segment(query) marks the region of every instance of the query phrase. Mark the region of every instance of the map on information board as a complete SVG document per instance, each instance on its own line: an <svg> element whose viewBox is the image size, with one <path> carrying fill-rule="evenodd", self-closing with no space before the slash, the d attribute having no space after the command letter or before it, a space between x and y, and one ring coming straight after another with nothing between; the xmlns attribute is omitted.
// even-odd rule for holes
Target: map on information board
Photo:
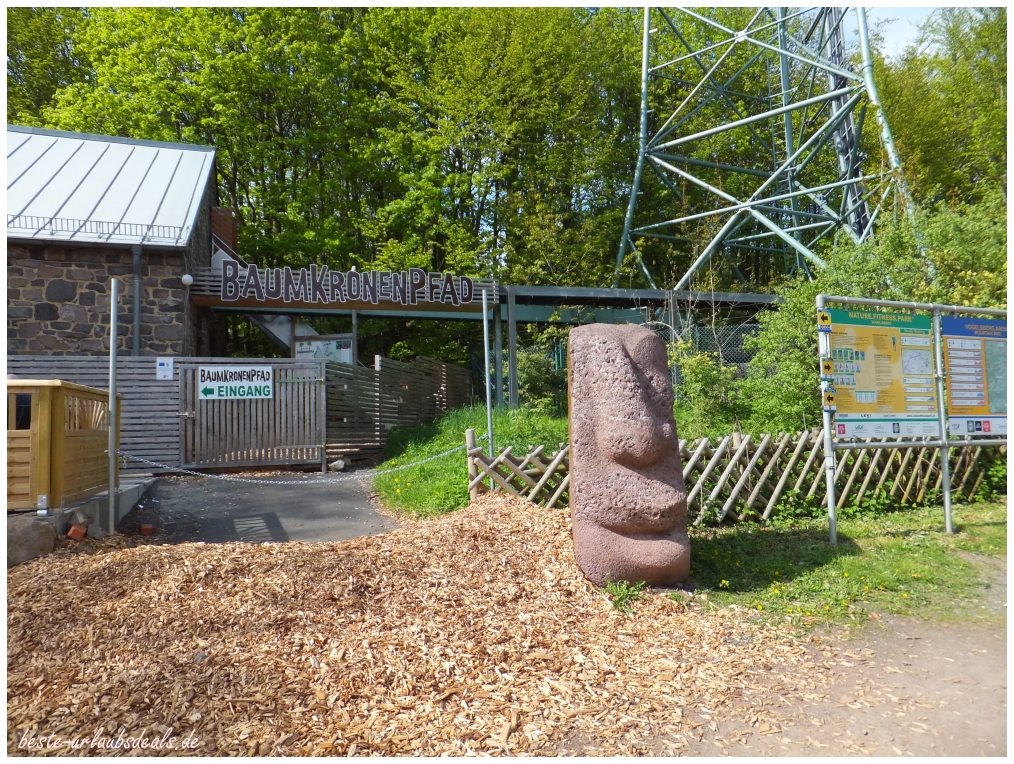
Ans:
<svg viewBox="0 0 1014 764"><path fill-rule="evenodd" d="M932 376L933 368L931 351L918 349L902 348L902 370L904 375Z"/></svg>
<svg viewBox="0 0 1014 764"><path fill-rule="evenodd" d="M1006 387L1007 359L1006 321L957 317L942 317L942 337L947 378L949 430L952 435L1006 435L1007 392Z"/></svg>
<svg viewBox="0 0 1014 764"><path fill-rule="evenodd" d="M834 371L824 375L836 388L835 436L848 438L883 436L939 436L934 375L931 319L927 316L879 312L870 310L831 309L827 311L831 319L828 350Z"/></svg>

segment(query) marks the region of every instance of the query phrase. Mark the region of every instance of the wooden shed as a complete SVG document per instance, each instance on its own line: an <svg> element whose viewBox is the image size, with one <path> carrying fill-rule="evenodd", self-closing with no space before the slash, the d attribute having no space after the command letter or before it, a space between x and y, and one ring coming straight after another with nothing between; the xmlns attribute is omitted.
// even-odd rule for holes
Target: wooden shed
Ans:
<svg viewBox="0 0 1014 764"><path fill-rule="evenodd" d="M62 506L108 490L108 453L109 391L57 380L17 380L7 380L8 410L7 446L7 509L39 509ZM119 447L120 406L117 406L116 436Z"/></svg>

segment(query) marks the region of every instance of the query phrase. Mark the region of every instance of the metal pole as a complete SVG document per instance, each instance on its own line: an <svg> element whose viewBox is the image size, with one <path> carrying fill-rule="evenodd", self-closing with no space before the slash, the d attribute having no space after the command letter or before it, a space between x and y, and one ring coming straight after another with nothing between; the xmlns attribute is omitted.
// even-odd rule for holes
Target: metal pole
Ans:
<svg viewBox="0 0 1014 764"><path fill-rule="evenodd" d="M945 517L945 527L948 534L953 533L951 495L951 484L949 466L949 450L947 445L949 434L947 430L946 403L944 385L944 375L940 310L935 308L932 313L935 355L937 402L937 411L940 430L940 440L941 476Z"/></svg>
<svg viewBox="0 0 1014 764"><path fill-rule="evenodd" d="M517 364L517 328L515 294L513 286L507 286L508 347L508 404L511 409L519 408L518 369Z"/></svg>
<svg viewBox="0 0 1014 764"><path fill-rule="evenodd" d="M641 96L639 147L637 162L627 211L617 257L616 268L614 273L613 288L619 284L619 272L626 255L629 237L643 170L648 138L647 132L648 108L649 61L650 49L650 7L645 7L644 15L642 53Z"/></svg>
<svg viewBox="0 0 1014 764"><path fill-rule="evenodd" d="M828 385L823 379L821 384L824 439L825 466L827 501L829 525L830 543L837 544L836 517L835 472L834 443L831 413L823 402L823 393ZM819 294L816 299L816 306L818 310L824 310L826 306L825 295ZM830 348L830 337L826 340L828 351Z"/></svg>
<svg viewBox="0 0 1014 764"><path fill-rule="evenodd" d="M118 314L119 282L114 277L111 281L110 304L110 342L109 375L108 430L108 449L109 461L108 465L109 533L115 532L117 475L116 465L117 455L116 451L117 441L117 375Z"/></svg>
<svg viewBox="0 0 1014 764"><path fill-rule="evenodd" d="M351 311L352 329L352 338L351 342L352 362L352 366L358 366L358 312L355 310Z"/></svg>
<svg viewBox="0 0 1014 764"><path fill-rule="evenodd" d="M140 355L140 320L141 290L141 261L142 245L138 244L132 246L133 262L133 300L132 355L136 357Z"/></svg>
<svg viewBox="0 0 1014 764"><path fill-rule="evenodd" d="M792 97L789 73L789 60L784 52L780 56L780 74L783 106L790 106ZM794 155L794 135L792 115L792 111L788 111L783 115L786 157ZM788 46L786 26L786 8L780 7L778 11L778 30L779 48L784 51L788 50ZM786 174L789 192L794 191L793 184L793 173L791 167ZM797 205L796 198L792 197L790 201L791 209L795 212ZM797 253L797 267L805 268L799 254ZM793 226L799 226L799 217L793 215ZM799 239L798 232L793 237Z"/></svg>
<svg viewBox="0 0 1014 764"><path fill-rule="evenodd" d="M492 392L490 374L489 329L488 293L486 289L482 289L483 309L484 351L484 372L486 396L487 420L489 448L490 459L495 458L492 409Z"/></svg>
<svg viewBox="0 0 1014 764"><path fill-rule="evenodd" d="M988 315L1002 317L1007 317L1007 310L1003 309L941 304L883 300L832 295L823 295L827 303L841 304L847 307L851 305L860 305L895 308L906 310L919 310L932 311L937 308L944 313L948 313L972 315Z"/></svg>
<svg viewBox="0 0 1014 764"><path fill-rule="evenodd" d="M915 210L911 195L902 171L900 157L896 149L892 133L884 115L883 110L873 76L873 59L870 44L865 8L857 7L857 15L859 36L863 62L862 67L862 74L870 103L874 106L874 113L881 131L881 135L889 160L892 169L896 175L899 188L905 200L906 210L914 222L915 216Z"/></svg>
<svg viewBox="0 0 1014 764"><path fill-rule="evenodd" d="M504 404L503 359L502 307L499 302L494 308L494 372L496 399L496 405L501 408Z"/></svg>

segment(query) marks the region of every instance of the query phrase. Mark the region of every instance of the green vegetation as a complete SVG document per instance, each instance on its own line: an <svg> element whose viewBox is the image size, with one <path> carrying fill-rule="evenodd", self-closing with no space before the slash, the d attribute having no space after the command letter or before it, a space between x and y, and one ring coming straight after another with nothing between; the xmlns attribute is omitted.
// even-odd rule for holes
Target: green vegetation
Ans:
<svg viewBox="0 0 1014 764"><path fill-rule="evenodd" d="M375 477L374 487L386 506L421 517L440 515L468 504L468 480L466 458L462 449L423 465ZM386 460L378 469L385 469L415 462L464 444L464 432L470 428L476 431L480 446L488 450L488 441L483 436L487 432L485 407L479 405L453 411L431 425L393 431L385 449ZM567 419L553 416L522 408L518 410L494 409L494 434L496 450L512 445L517 453L527 453L532 446L544 445L549 452L569 440Z"/></svg>
<svg viewBox="0 0 1014 764"><path fill-rule="evenodd" d="M326 264L333 268L452 270L505 283L604 286L610 283L637 150L641 10L636 8L8 8L8 122L215 146L220 203L237 211L241 254L262 266ZM814 417L812 295L818 288L864 296L892 296L994 305L1006 302L1006 8L941 8L922 29L925 44L878 63L875 73L917 207L914 222L895 199L882 215L876 241L857 250L825 239L818 254L832 260L831 272L812 282L776 283L781 263L745 256L736 264L719 257L691 285L698 289L778 289L789 301L785 310L766 315L748 385L731 386L718 358L691 374L688 406L677 414L690 435L739 425L750 431L795 428ZM360 324L360 354L406 358L422 354L462 363L480 355L481 328L474 324L366 318ZM688 226L686 243L648 238L638 246L658 285L673 286L714 231L710 218ZM728 137L695 143L697 159L753 164L758 145ZM536 354L521 361L533 404L547 411L560 397ZM240 314L223 319L232 352L275 352ZM672 217L671 196L648 172L637 206L647 220ZM730 116L722 99L714 99L689 113L681 129L692 134ZM737 28L756 13L751 8L719 8L716 18ZM707 44L707 26L683 19L681 32L692 44ZM698 60L686 59L669 73L690 82L701 76ZM632 258L622 273L622 286L646 285ZM739 196L748 178L734 173L722 180L725 191ZM735 86L766 97L770 83L758 77ZM349 318L332 317L319 321L324 331L349 331ZM683 184L687 210L700 203L704 190ZM871 167L880 164L875 129L867 129ZM734 279L733 264L755 282L745 287ZM673 79L671 96L682 100L686 87ZM522 329L522 346L536 342ZM721 384L699 386L712 374Z"/></svg>
<svg viewBox="0 0 1014 764"><path fill-rule="evenodd" d="M828 544L826 519L794 519L763 526L742 523L733 527L692 528L693 581L710 602L720 606L737 605L783 619L787 616L796 624L808 625L827 620L862 621L876 611L922 617L967 618L986 616L978 601L981 584L975 566L955 550L999 557L1006 556L1007 506L1005 502L954 506L955 536L943 533L943 508L932 507L880 514L867 513L838 521L838 546Z"/></svg>
<svg viewBox="0 0 1014 764"><path fill-rule="evenodd" d="M645 582L632 583L625 581L611 581L607 580L605 590L610 596L614 608L622 613L626 613L630 612L632 603L641 598L644 594L647 588Z"/></svg>
<svg viewBox="0 0 1014 764"><path fill-rule="evenodd" d="M724 436L741 427L740 419L743 409L740 400L735 367L723 364L716 353L698 352L690 342L678 341L669 348L670 365L681 369L682 381L676 388L674 414L680 437L690 440L702 437Z"/></svg>
<svg viewBox="0 0 1014 764"><path fill-rule="evenodd" d="M759 313L760 334L744 342L755 354L744 378L736 378L736 369L712 353L699 352L679 344L672 360L683 370L684 382L677 392L676 416L682 437L724 436L734 428L755 434L794 431L819 425L821 419L815 304L817 293L897 300L914 300L1006 308L1007 252L1006 201L997 190L977 205L940 206L921 215L919 230L926 257L919 252L919 240L908 221L885 223L877 240L859 247L843 244L827 252L827 268L817 272L812 281L801 278L781 283L775 290L784 300L777 311Z"/></svg>
<svg viewBox="0 0 1014 764"><path fill-rule="evenodd" d="M918 200L924 204L976 202L997 188L1006 189L1006 131L1007 27L1006 8L939 8L921 28L921 38L897 59L879 63L874 71L892 130L903 159L903 167Z"/></svg>

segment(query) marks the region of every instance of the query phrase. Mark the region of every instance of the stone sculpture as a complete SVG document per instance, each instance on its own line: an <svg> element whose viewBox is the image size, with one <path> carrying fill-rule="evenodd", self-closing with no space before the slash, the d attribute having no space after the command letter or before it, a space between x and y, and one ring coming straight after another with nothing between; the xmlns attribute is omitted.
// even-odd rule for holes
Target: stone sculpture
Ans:
<svg viewBox="0 0 1014 764"><path fill-rule="evenodd" d="M570 458L572 527L578 565L589 580L602 587L609 579L669 586L687 579L690 569L690 546L686 523L687 501L673 410L673 394L663 341L648 329L634 325L590 324L572 329L569 340Z"/></svg>

